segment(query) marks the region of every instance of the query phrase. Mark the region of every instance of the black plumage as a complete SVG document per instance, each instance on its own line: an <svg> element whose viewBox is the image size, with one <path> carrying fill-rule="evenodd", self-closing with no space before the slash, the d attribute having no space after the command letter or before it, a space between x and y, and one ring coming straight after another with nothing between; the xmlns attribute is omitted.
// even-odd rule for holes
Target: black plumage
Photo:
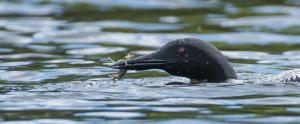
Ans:
<svg viewBox="0 0 300 124"><path fill-rule="evenodd" d="M138 70L155 69L160 69L164 70L170 74L177 76L187 77L193 79L200 81L204 80L208 82L220 82L225 81L228 79L237 79L236 74L232 66L228 61L217 48L208 43L198 39L190 38L185 38L183 39L178 39L170 42L165 45L159 49L155 52L151 54L130 59L125 62L120 62L113 65L112 67L116 69Z"/></svg>

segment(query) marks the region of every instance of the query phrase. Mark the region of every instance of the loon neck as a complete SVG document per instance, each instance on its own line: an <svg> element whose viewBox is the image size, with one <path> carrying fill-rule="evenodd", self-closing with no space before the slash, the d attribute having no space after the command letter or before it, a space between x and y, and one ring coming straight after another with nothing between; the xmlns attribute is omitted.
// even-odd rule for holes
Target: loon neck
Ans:
<svg viewBox="0 0 300 124"><path fill-rule="evenodd" d="M219 63L213 63L209 64L207 69L205 73L207 74L205 74L206 76L207 82L220 82L225 81L229 79L237 79L236 73L235 72L233 68L229 62L224 58L223 61L216 61Z"/></svg>

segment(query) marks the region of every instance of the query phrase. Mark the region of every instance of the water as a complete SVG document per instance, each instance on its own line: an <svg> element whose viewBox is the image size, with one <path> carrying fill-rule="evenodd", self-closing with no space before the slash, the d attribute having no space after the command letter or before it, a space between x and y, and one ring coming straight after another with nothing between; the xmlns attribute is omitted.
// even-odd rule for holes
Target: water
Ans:
<svg viewBox="0 0 300 124"><path fill-rule="evenodd" d="M240 2L236 1L210 0L151 0L147 1L133 0L39 0L2 0L0 6L0 122L5 123L146 123L168 124L173 123L207 123L211 124L228 123L300 123L300 84L296 82L285 82L285 78L299 75L300 57L300 22L300 3L296 0L286 0L270 1L252 0ZM200 38L213 44L220 49L233 65L240 79L222 83L207 83L195 85L189 85L189 79L171 76L161 70L131 71L121 80L114 82L107 75L118 72L102 64L110 57L115 60L122 58L130 51L140 55L151 53L171 40L186 37ZM183 82L183 84L167 85L171 82Z"/></svg>

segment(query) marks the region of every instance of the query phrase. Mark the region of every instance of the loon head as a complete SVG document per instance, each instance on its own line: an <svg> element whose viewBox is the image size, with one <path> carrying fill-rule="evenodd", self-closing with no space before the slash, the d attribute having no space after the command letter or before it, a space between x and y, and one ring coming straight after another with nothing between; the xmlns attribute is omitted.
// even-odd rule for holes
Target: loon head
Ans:
<svg viewBox="0 0 300 124"><path fill-rule="evenodd" d="M155 52L151 54L130 59L125 62L120 62L113 65L112 67L116 69L138 70L157 69L161 69L167 72L172 75L185 77L201 81L206 80L204 81L211 82L220 82L225 81L228 79L236 79L237 77L235 72L232 66L217 48L213 46L208 43L198 39L188 38L179 39L171 41L159 49Z"/></svg>

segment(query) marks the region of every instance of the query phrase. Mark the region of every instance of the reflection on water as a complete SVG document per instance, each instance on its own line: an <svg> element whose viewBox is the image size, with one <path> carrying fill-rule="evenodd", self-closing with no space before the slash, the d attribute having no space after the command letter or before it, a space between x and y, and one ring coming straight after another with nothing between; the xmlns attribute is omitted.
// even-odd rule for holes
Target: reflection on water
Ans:
<svg viewBox="0 0 300 124"><path fill-rule="evenodd" d="M300 78L300 53L299 18L300 4L297 0L266 1L254 0L241 2L218 0L155 0L142 1L138 0L18 0L11 1L5 0L0 3L0 118L0 122L13 123L133 123L218 123L298 123L300 112L300 85L296 82L285 82L288 77L296 80ZM154 51L171 40L185 37L200 38L217 46L230 61L238 74L239 80L232 80L226 83L212 83L193 85L189 84L189 79L171 76L161 70L131 71L121 80L113 82L107 75L118 71L105 67L103 63L109 61L108 57L117 60L126 55L129 51L141 55L148 54Z"/></svg>

